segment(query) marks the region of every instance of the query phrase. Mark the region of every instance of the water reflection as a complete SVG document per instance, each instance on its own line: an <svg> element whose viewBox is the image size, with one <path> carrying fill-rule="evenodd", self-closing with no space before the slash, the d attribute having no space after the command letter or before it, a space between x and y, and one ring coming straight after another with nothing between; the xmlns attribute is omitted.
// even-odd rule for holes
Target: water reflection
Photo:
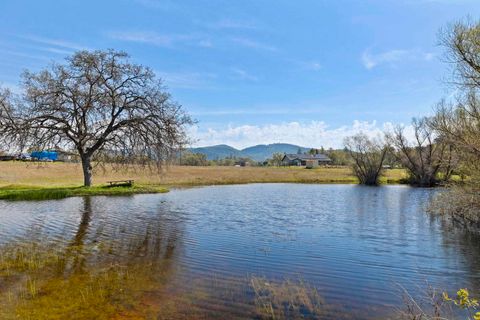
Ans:
<svg viewBox="0 0 480 320"><path fill-rule="evenodd" d="M0 260L0 319L19 316L48 320L49 309L68 319L72 314L86 318L237 318L269 318L268 308L274 308L275 317L305 317L326 319L383 317L402 303L397 289L399 284L413 294L428 280L430 284L452 291L462 286L478 291L480 275L480 239L452 224L426 215L424 207L436 190L415 189L401 186L374 188L356 186L265 184L255 185L196 188L161 195L139 195L131 197L89 197L40 202L0 202L0 246L2 254Z"/></svg>
<svg viewBox="0 0 480 320"><path fill-rule="evenodd" d="M463 268L458 268L453 263L449 271L455 275L456 282L459 288L465 287L469 288L478 295L480 295L480 276L479 272L480 260L480 233L476 230L469 230L468 226L463 225L456 221L447 218L443 218L440 220L441 224L441 228L444 234L448 234L448 237L442 237L443 248L448 256L457 257L459 263L465 267Z"/></svg>
<svg viewBox="0 0 480 320"><path fill-rule="evenodd" d="M68 260L72 259L72 268L73 272L81 273L85 272L86 252L84 252L85 237L87 233L91 218L92 214L92 204L91 206L92 199L89 197L83 197L83 209L81 213L81 219L75 235L73 239L67 247L65 255L65 260L66 260L63 264L65 267L68 263Z"/></svg>
<svg viewBox="0 0 480 320"><path fill-rule="evenodd" d="M145 220L146 216L134 214L122 223L118 213L110 210L114 208L104 205L105 198L94 198L87 197L80 199L71 199L71 204L77 205L78 223L74 228L75 215L66 214L60 221L42 215L43 207L38 210L44 222L42 227L38 226L39 217L31 216L30 221L34 226L25 225L26 232L23 236L13 235L11 241L4 241L1 248L0 267L0 295L2 303L0 310L0 318L5 319L30 318L35 319L64 318L78 318L99 319L121 314L142 317L158 308L155 301L142 302L141 309L139 303L146 292L162 293L175 278L177 267L177 250L181 250L182 240L182 225L180 221L165 219L164 214L160 211ZM58 234L52 234L53 225L58 230ZM60 202L50 202L49 206ZM29 233L33 228L36 233ZM72 235L68 241L68 234Z"/></svg>

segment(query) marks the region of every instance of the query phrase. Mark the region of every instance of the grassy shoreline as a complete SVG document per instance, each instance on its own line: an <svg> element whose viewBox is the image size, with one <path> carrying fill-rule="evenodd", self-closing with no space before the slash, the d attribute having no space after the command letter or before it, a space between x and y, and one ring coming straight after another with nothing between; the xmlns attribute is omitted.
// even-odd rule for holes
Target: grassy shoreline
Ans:
<svg viewBox="0 0 480 320"><path fill-rule="evenodd" d="M168 188L161 186L139 186L125 187L121 186L113 187L109 187L105 185L97 186L93 186L89 188L83 187L52 187L18 186L6 186L0 188L0 200L46 200L61 199L69 197L82 196L123 196L136 194L157 193L165 193L169 191Z"/></svg>
<svg viewBox="0 0 480 320"><path fill-rule="evenodd" d="M170 188L258 183L296 183L319 184L354 184L358 182L348 167L335 167L311 169L310 170L299 167L201 167L172 166L163 169L162 173L153 173L138 167L119 171L109 167L95 168L94 179L95 185L90 188L79 187L83 179L80 165L71 163L46 163L0 162L0 199L15 200L35 200L58 199L75 196L98 195L127 195L143 193L157 193L168 192ZM400 169L387 170L385 176L380 180L384 184L401 184L406 176L405 171ZM107 187L106 182L112 180L127 180L134 179L136 184L132 187Z"/></svg>

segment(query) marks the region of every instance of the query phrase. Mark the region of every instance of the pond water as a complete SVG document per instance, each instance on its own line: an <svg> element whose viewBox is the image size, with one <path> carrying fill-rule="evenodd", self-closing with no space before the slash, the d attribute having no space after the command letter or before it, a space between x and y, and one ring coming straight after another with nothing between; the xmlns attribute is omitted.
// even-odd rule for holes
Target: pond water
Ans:
<svg viewBox="0 0 480 320"><path fill-rule="evenodd" d="M465 286L478 294L480 287L480 238L425 212L425 207L437 190L412 188L404 186L366 187L351 185L252 184L174 190L167 194L138 195L127 197L91 197L35 202L0 202L0 317L48 318L54 314L69 317L129 319L149 318L156 319L187 318L202 319L297 318L352 319L393 318L402 303L403 289L419 299L428 285L453 292Z"/></svg>

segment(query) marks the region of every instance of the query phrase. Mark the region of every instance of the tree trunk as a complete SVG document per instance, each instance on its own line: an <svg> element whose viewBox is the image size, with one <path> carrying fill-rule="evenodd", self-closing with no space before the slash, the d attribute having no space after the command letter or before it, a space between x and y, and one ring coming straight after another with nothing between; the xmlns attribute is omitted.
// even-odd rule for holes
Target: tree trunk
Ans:
<svg viewBox="0 0 480 320"><path fill-rule="evenodd" d="M86 187L90 187L92 182L92 170L91 161L90 157L86 156L82 156L81 161L82 159L82 165L84 177L84 186Z"/></svg>

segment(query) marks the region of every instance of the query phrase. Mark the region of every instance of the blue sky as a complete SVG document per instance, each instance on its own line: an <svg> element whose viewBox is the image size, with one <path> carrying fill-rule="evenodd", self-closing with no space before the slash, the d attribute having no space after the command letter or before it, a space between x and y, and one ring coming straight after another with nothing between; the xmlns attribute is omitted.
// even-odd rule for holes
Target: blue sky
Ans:
<svg viewBox="0 0 480 320"><path fill-rule="evenodd" d="M229 144L239 148L262 143L287 142L308 146L340 147L344 136L360 131L376 134L393 124L408 123L413 116L428 115L438 100L453 93L443 80L448 76L449 66L442 62L443 48L439 47L437 36L440 28L469 15L476 20L480 15L479 0L333 0L329 1L313 0L244 0L240 1L200 0L171 1L166 0L66 1L3 0L0 4L0 83L16 89L23 69L38 70L80 49L103 49L112 48L127 51L135 62L150 66L163 79L173 95L198 122L196 126L189 129L194 145Z"/></svg>

